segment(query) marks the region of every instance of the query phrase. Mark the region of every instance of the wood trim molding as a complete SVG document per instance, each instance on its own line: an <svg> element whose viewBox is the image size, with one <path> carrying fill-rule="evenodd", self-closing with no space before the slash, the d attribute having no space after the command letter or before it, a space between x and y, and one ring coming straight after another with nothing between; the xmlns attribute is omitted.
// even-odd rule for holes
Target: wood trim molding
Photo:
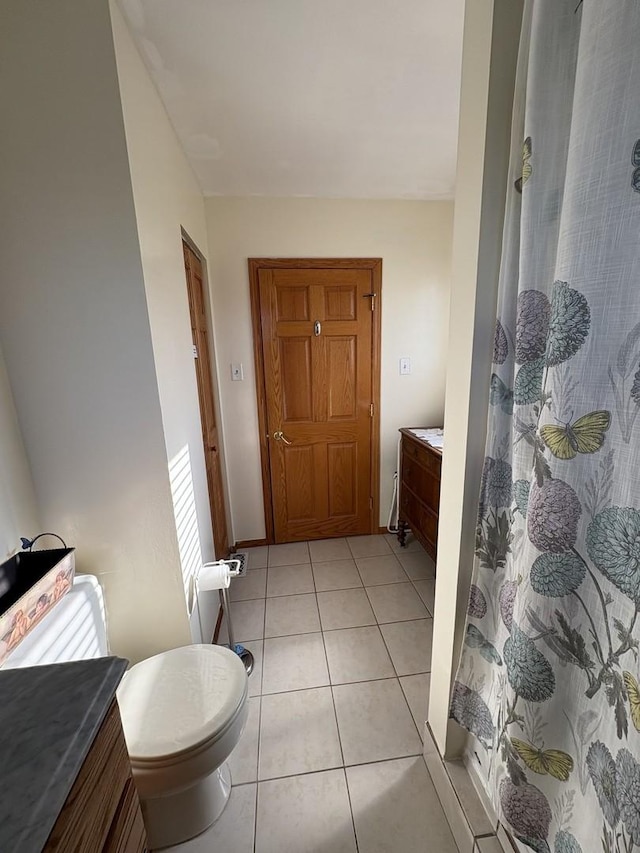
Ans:
<svg viewBox="0 0 640 853"><path fill-rule="evenodd" d="M232 532L231 527L232 514L229 493L229 484L225 448L225 444L220 395L220 385L215 350L213 314L211 283L209 275L208 261L186 230L181 225L180 230L182 243L187 245L201 262L203 275L203 292L206 320L209 337L209 362L211 373L213 401L217 426L221 476L222 480L222 490L224 498L224 512L227 543L231 543ZM227 547L227 553L217 559L228 558L230 551Z"/></svg>
<svg viewBox="0 0 640 853"><path fill-rule="evenodd" d="M382 259L376 259L372 265L373 292L377 294L372 327L372 396L374 404L374 415L372 427L371 446L371 483L373 502L371 525L371 533L375 535L380 523L380 424L381 394L381 328L382 306Z"/></svg>
<svg viewBox="0 0 640 853"><path fill-rule="evenodd" d="M374 269L382 267L382 259L378 258L250 258L249 263L250 275L252 268L281 269L295 268L310 269Z"/></svg>
<svg viewBox="0 0 640 853"><path fill-rule="evenodd" d="M263 347L260 304L259 282L258 271L264 264L260 259L249 259L249 275L254 357L259 434L265 527L265 544L271 544L275 543L274 529L272 492L270 474L269 444L267 438L267 409Z"/></svg>
<svg viewBox="0 0 640 853"><path fill-rule="evenodd" d="M261 539L243 540L236 543L233 550L234 552L248 548L252 548L257 547L266 546L270 544L266 537Z"/></svg>
<svg viewBox="0 0 640 853"><path fill-rule="evenodd" d="M372 395L374 406L371 441L371 484L373 503L370 522L370 534L378 533L380 506L380 439L381 351L382 277L382 258L249 258L248 262L256 387L265 525L266 536L264 540L255 540L260 544L274 544L275 540L269 454L269 444L267 438L267 410L262 330L260 316L260 303L258 271L262 269L358 269L371 270L374 291L377 295L372 328Z"/></svg>

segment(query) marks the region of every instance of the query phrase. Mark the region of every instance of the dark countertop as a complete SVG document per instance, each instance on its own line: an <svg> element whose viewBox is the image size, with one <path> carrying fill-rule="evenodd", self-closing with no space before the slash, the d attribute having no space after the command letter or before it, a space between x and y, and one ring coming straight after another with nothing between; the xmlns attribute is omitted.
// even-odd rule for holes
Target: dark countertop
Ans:
<svg viewBox="0 0 640 853"><path fill-rule="evenodd" d="M110 706L127 665L127 661L116 657L104 657L90 660L0 671L0 850L15 853L41 853L87 754Z"/></svg>

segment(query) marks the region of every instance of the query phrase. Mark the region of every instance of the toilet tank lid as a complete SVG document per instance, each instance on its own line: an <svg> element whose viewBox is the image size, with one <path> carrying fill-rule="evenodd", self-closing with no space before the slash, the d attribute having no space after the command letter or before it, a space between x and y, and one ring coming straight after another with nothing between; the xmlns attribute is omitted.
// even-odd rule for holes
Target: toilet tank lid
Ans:
<svg viewBox="0 0 640 853"><path fill-rule="evenodd" d="M122 681L117 694L128 751L133 759L158 760L192 749L212 738L232 720L245 700L247 692L247 676L242 662L237 655L224 647L213 645L191 645L164 652L141 662L132 667Z"/></svg>

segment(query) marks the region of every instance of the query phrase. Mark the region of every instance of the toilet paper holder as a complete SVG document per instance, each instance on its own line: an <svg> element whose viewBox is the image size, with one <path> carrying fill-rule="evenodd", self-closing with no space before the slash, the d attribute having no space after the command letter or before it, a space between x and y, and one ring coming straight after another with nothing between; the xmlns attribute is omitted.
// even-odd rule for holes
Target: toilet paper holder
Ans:
<svg viewBox="0 0 640 853"><path fill-rule="evenodd" d="M195 576L196 596L200 592L218 590L222 593L224 613L226 617L229 643L229 648L240 657L248 676L254 669L254 656L250 650L235 642L231 616L230 600L228 590L232 578L239 576L242 564L240 560L228 559L203 564Z"/></svg>

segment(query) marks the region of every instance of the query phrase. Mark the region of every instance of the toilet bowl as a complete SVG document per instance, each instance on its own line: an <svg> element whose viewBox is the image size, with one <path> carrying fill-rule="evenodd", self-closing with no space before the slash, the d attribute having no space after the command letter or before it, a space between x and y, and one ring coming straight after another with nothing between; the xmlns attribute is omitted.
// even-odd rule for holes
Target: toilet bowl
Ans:
<svg viewBox="0 0 640 853"><path fill-rule="evenodd" d="M117 696L134 777L141 801L150 848L158 848L180 843L202 832L219 817L229 797L231 782L226 760L240 738L247 718L248 679L240 658L225 647L211 645L192 645L165 652L134 665L123 679ZM7 669L101 657L108 654L104 601L100 584L93 575L76 576L72 588L8 657L0 669Z"/></svg>
<svg viewBox="0 0 640 853"><path fill-rule="evenodd" d="M231 786L230 772L225 762L241 736L247 717L248 680L243 664L236 654L225 648L213 645L191 645L162 653L136 664L126 674L118 690L117 697L134 779L140 799L150 847L159 848L181 843L201 833L220 816L228 800Z"/></svg>

